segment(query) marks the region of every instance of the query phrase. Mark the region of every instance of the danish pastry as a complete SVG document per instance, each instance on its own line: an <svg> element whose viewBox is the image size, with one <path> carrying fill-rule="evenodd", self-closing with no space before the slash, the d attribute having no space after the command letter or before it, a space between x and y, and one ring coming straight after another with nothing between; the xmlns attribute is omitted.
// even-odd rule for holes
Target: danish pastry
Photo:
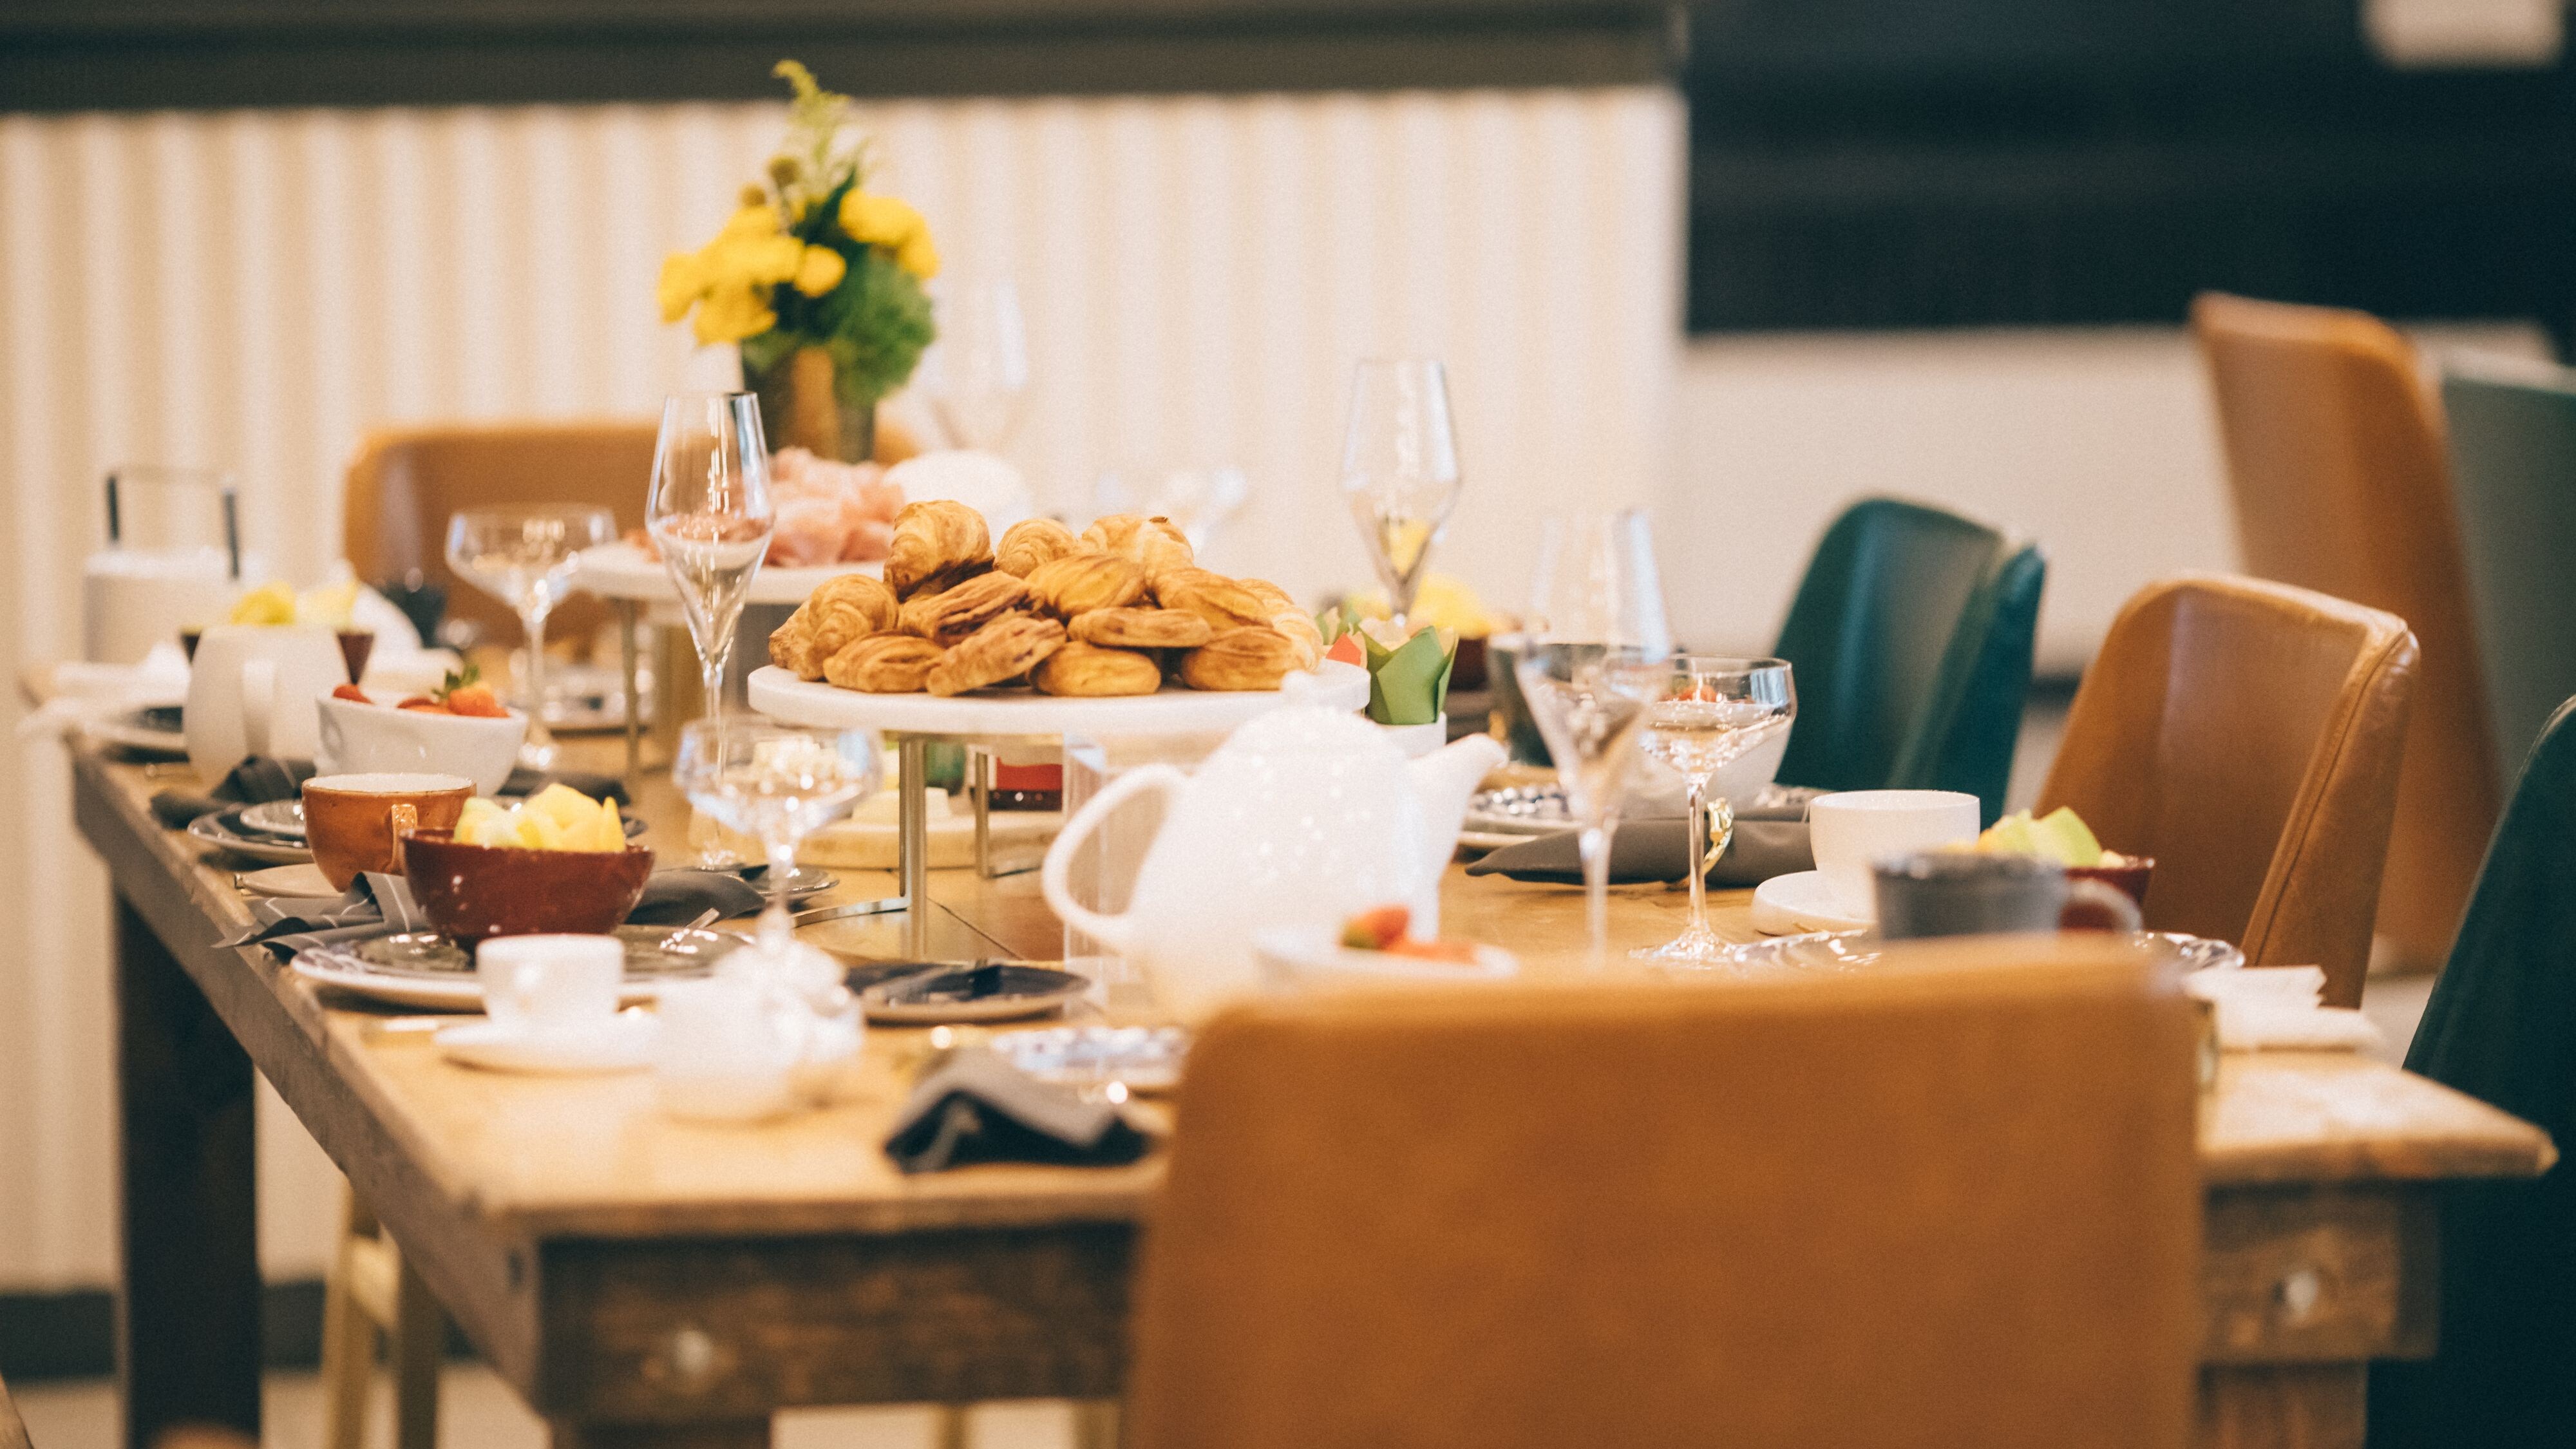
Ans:
<svg viewBox="0 0 2576 1449"><path fill-rule="evenodd" d="M926 587L946 588L989 567L994 557L984 517L971 506L952 500L927 500L906 505L896 516L890 550L884 565L884 582L900 597L908 597Z"/></svg>
<svg viewBox="0 0 2576 1449"><path fill-rule="evenodd" d="M1161 686L1162 670L1152 656L1127 649L1102 647L1077 641L1064 643L1035 667L1031 682L1040 693L1062 696L1120 696L1152 694Z"/></svg>
<svg viewBox="0 0 2576 1449"><path fill-rule="evenodd" d="M881 633L854 640L824 662L822 677L833 685L871 693L909 693L921 690L929 673L943 658L946 652L933 641L903 633Z"/></svg>
<svg viewBox="0 0 2576 1449"><path fill-rule="evenodd" d="M798 611L808 616L809 635L799 676L810 680L822 677L823 663L855 639L895 629L898 605L894 592L878 579L860 574L844 574L825 581L812 592Z"/></svg>
<svg viewBox="0 0 2576 1449"><path fill-rule="evenodd" d="M1065 628L1059 621L1025 613L1004 615L949 647L944 657L926 673L924 684L932 695L955 695L999 683L1031 670L1066 642Z"/></svg>
<svg viewBox="0 0 2576 1449"><path fill-rule="evenodd" d="M1090 611L1076 616L1068 626L1071 638L1090 645L1130 649L1193 648L1208 642L1215 632L1203 617L1182 610L1118 607Z"/></svg>
<svg viewBox="0 0 2576 1449"><path fill-rule="evenodd" d="M1053 519L1031 518L1014 524L1004 532L995 549L995 566L1002 571L1025 577L1040 565L1056 558L1093 549L1065 525Z"/></svg>
<svg viewBox="0 0 2576 1449"><path fill-rule="evenodd" d="M919 592L901 604L898 625L901 631L948 646L1007 613L1025 606L1029 593L1019 577L994 569L938 593Z"/></svg>
<svg viewBox="0 0 2576 1449"><path fill-rule="evenodd" d="M1273 609L1259 596L1236 581L1210 571L1192 568L1173 570L1155 578L1153 593L1163 608L1186 611L1204 618L1216 632L1249 625L1267 625Z"/></svg>
<svg viewBox="0 0 2576 1449"><path fill-rule="evenodd" d="M1181 655L1180 673L1182 681L1191 688L1212 691L1250 691L1278 689L1285 674L1297 667L1295 645L1267 626L1244 626L1217 632L1208 643Z"/></svg>
<svg viewBox="0 0 2576 1449"><path fill-rule="evenodd" d="M768 638L770 663L805 678L819 677L806 675L807 653L812 636L809 596Z"/></svg>
<svg viewBox="0 0 2576 1449"><path fill-rule="evenodd" d="M1038 566L1025 580L1031 600L1040 608L1065 619L1100 609L1131 606L1146 596L1149 578L1141 565L1122 556L1096 552L1064 556Z"/></svg>
<svg viewBox="0 0 2576 1449"><path fill-rule="evenodd" d="M1083 533L1082 540L1104 551L1135 560L1151 577L1167 569L1190 566L1195 553L1183 532L1163 517L1120 513L1095 520Z"/></svg>

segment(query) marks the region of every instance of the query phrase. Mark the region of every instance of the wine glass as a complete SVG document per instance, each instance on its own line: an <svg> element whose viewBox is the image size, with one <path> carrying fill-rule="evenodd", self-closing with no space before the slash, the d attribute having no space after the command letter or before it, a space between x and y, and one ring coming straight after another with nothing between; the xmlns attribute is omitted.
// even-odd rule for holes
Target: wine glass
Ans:
<svg viewBox="0 0 2576 1449"><path fill-rule="evenodd" d="M1634 949L1631 956L1670 965L1705 968L1729 959L1727 946L1708 925L1704 875L1708 861L1723 853L1731 839L1734 807L1727 797L1709 798L1708 787L1719 769L1789 731L1797 709L1790 665L1782 660L1681 654L1672 656L1645 711L1644 753L1683 774L1687 788L1689 924L1680 936L1661 946Z"/></svg>
<svg viewBox="0 0 2576 1449"><path fill-rule="evenodd" d="M672 580L698 656L708 717L720 743L723 729L725 673L750 584L766 554L776 521L769 485L769 458L755 395L747 392L673 394L665 403L647 505L647 526ZM720 849L701 851L700 865L728 864Z"/></svg>
<svg viewBox="0 0 2576 1449"><path fill-rule="evenodd" d="M1434 358L1364 359L1356 369L1342 461L1341 489L1371 552L1397 624L1409 613L1426 559L1456 503L1462 486L1443 364Z"/></svg>
<svg viewBox="0 0 2576 1449"><path fill-rule="evenodd" d="M612 514L603 508L563 504L536 504L460 511L450 518L445 547L446 561L456 574L515 610L523 626L527 664L517 688L527 715L527 734L519 759L532 769L551 769L559 751L544 721L544 630L547 617L570 591L583 551L607 542L615 535Z"/></svg>
<svg viewBox="0 0 2576 1449"><path fill-rule="evenodd" d="M960 447L995 451L1009 441L1022 419L1029 372L1024 322L1017 290L1009 278L958 279L943 284L936 306L938 338L925 362L932 401L943 428Z"/></svg>
<svg viewBox="0 0 2576 1449"><path fill-rule="evenodd" d="M866 731L798 728L759 721L725 722L709 717L683 727L673 770L674 780L695 807L732 831L758 839L764 854L770 901L759 920L757 948L766 964L788 977L812 974L811 958L818 957L837 979L829 959L794 944L788 903L798 845L806 836L845 813L883 783L876 735Z"/></svg>

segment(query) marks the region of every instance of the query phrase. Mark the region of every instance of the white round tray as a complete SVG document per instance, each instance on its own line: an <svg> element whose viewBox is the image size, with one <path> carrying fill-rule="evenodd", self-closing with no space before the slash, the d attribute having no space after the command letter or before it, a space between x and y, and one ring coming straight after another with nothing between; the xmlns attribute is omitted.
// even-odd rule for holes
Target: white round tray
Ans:
<svg viewBox="0 0 2576 1449"><path fill-rule="evenodd" d="M815 726L872 729L904 734L962 737L1157 736L1220 733L1283 705L1304 704L1355 711L1367 705L1368 676L1361 667L1328 659L1314 675L1291 674L1279 691L1196 691L1168 685L1154 695L1094 698L1058 698L1020 690L955 696L869 694L800 679L777 666L764 666L748 676L749 702L755 710L783 722Z"/></svg>
<svg viewBox="0 0 2576 1449"><path fill-rule="evenodd" d="M663 563L635 545L620 540L584 551L573 587L607 598L677 604L677 593ZM881 577L881 561L798 567L785 567L765 564L753 575L747 601L756 604L802 604L815 588L832 577L855 572Z"/></svg>

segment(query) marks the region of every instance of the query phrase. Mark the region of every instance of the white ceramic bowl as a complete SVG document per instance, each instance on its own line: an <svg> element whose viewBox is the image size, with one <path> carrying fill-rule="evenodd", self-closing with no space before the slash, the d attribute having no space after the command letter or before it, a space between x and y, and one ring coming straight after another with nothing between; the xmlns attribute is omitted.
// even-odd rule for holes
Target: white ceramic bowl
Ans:
<svg viewBox="0 0 2576 1449"><path fill-rule="evenodd" d="M1256 933L1253 945L1268 985L1280 990L1313 990L1368 985L1413 985L1487 983L1516 976L1520 963L1511 953L1492 946L1477 946L1474 964L1442 962L1342 946L1337 928L1290 927Z"/></svg>
<svg viewBox="0 0 2576 1449"><path fill-rule="evenodd" d="M513 770L528 727L524 714L514 711L505 718L457 716L335 698L327 693L319 696L319 771L325 773L425 772L458 775L472 780L479 794L495 795Z"/></svg>

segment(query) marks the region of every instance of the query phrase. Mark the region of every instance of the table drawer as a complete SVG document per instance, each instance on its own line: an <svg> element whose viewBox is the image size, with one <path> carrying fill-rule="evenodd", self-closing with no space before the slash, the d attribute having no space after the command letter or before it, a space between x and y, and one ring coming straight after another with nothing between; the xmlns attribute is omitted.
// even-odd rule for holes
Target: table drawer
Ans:
<svg viewBox="0 0 2576 1449"><path fill-rule="evenodd" d="M2437 1270L2436 1205L2429 1184L2383 1184L2367 1186L2217 1188L2208 1195L2203 1276L2206 1311L2202 1358L2208 1364L2308 1363L2430 1356L2434 1348Z"/></svg>

